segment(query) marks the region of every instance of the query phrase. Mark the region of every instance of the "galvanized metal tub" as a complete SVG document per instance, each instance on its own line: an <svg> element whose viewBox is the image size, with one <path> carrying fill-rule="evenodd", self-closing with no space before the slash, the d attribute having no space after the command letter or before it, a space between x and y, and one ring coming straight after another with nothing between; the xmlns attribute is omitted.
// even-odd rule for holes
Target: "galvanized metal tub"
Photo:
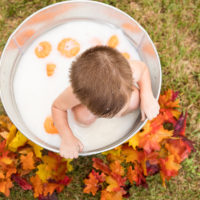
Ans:
<svg viewBox="0 0 200 200"><path fill-rule="evenodd" d="M95 20L116 26L122 29L124 33L135 47L140 57L148 66L151 76L152 87L154 96L158 99L160 94L162 76L160 60L156 49L152 41L146 31L134 19L124 12L112 6L100 2L83 0L77 0L75 1L68 1L54 4L44 8L34 13L22 22L16 29L9 38L3 51L0 62L0 90L1 100L8 116L16 126L24 135L35 143L43 147L44 148L54 152L59 152L59 149L49 145L43 141L28 129L21 117L15 101L13 89L13 81L16 69L16 62L33 40L43 33L58 25L74 19L80 19ZM125 142L141 129L147 121L141 122L140 120L141 116L139 116L134 126L130 132L126 133L124 137L107 146L91 151L82 152L80 155L89 155L98 153L109 150Z"/></svg>

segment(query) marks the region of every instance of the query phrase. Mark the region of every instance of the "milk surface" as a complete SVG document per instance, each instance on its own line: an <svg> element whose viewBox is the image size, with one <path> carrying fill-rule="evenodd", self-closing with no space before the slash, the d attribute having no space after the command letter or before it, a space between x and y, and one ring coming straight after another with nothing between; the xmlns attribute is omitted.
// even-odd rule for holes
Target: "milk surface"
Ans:
<svg viewBox="0 0 200 200"><path fill-rule="evenodd" d="M116 48L121 52L126 52L130 54L131 59L140 60L140 58L133 46L129 42L121 30L114 27L89 21L73 21L62 25L58 26L35 39L25 52L18 63L13 85L16 102L21 115L28 128L38 137L46 143L58 149L60 145L60 136L57 134L50 134L46 133L43 124L47 116L51 116L51 105L58 95L66 88L70 85L69 78L69 69L73 60L84 51L89 48L96 45L95 41L99 40L104 46L111 36L115 34L119 39L119 43ZM84 151L88 151L97 149L113 143L129 132L132 128L139 114L138 110L123 117L110 119L100 118L95 121L90 127L82 127L77 124L74 119L71 110L68 110L68 116L69 124L75 136L80 139L84 146ZM68 37L72 38L79 42L80 46L80 51L75 57L69 58L62 56L57 49L58 43L63 39ZM34 51L38 44L43 41L48 41L52 46L52 50L49 56L41 59L36 56ZM46 74L46 66L49 62L57 65L53 76L48 77Z"/></svg>

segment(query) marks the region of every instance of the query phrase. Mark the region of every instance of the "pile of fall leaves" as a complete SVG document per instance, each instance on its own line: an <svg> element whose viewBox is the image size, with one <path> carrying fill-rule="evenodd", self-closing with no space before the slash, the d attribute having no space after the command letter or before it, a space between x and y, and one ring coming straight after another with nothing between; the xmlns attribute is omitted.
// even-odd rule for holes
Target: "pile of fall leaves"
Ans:
<svg viewBox="0 0 200 200"><path fill-rule="evenodd" d="M132 184L140 185L147 187L146 177L159 173L165 188L165 181L176 175L181 167L181 162L188 157L191 151L195 151L192 142L185 137L185 133L187 113L183 114L178 110L179 106L178 92L167 90L159 99L160 109L160 113L155 119L148 121L144 127L128 141L122 145L112 150L103 153L105 160L99 158L93 157L93 168L88 177L83 180L85 186L83 190L84 193L92 193L94 196L97 192L101 192L101 200L121 200L129 196L129 189ZM43 149L29 140L22 134L17 129L10 121L8 117L0 115L0 190L4 195L8 197L10 193L10 189L14 186L13 181L17 184L24 190L33 190L35 198L40 200L51 199L56 199L55 195L63 190L73 179L73 177L69 177L65 174L73 169L70 163L71 159L64 159L57 154Z"/></svg>

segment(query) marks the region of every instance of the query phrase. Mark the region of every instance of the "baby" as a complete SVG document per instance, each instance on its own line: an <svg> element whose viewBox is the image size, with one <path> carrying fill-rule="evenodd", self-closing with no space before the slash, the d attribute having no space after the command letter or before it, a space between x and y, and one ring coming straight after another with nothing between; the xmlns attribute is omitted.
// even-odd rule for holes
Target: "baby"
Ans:
<svg viewBox="0 0 200 200"><path fill-rule="evenodd" d="M74 136L69 126L67 116L67 110L71 109L77 122L88 126L92 123L99 117L110 118L115 117L119 117L131 112L140 106L141 111L142 121L145 120L145 116L150 120L157 116L159 112L159 105L152 92L150 76L147 65L140 61L128 60L116 49L106 46L96 46L86 50L72 62L70 73L70 79L71 85L60 94L52 104L52 115L54 123L61 137L60 154L62 157L69 158L77 158L79 152L83 151L83 145L78 138ZM138 83L139 89L135 87L135 83Z"/></svg>

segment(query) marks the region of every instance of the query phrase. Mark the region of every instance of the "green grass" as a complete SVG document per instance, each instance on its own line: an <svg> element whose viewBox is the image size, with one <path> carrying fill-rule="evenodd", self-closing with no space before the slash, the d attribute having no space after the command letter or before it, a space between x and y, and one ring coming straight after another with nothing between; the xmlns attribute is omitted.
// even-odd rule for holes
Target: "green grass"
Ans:
<svg viewBox="0 0 200 200"><path fill-rule="evenodd" d="M200 68L199 70L200 56L199 29L200 25L200 2L195 0L182 0L178 1L172 0L137 0L133 1L127 0L100 0L103 2L116 7L126 12L141 24L145 28L152 39L158 51L161 60L163 77L162 88L162 92L169 88L180 91L181 104L184 110L188 110L188 116L186 134L190 140L195 141L195 147L197 151L190 156L190 158L185 160L178 176L169 181L165 190L162 186L159 175L148 177L149 189L133 186L130 190L131 195L129 199L132 200L196 200L200 199L200 167L199 163L200 157L200 103ZM22 21L31 14L39 9L59 1L47 0L0 0L0 55L4 47L9 36ZM81 157L73 161L75 171L71 172L74 181L59 195L59 199L76 200L88 200L99 199L99 196L93 197L82 193L82 181L91 169L91 157ZM11 191L11 195L8 199L23 200L28 199L34 199L32 193L23 191L16 185ZM2 106L0 106L0 113L4 112ZM7 199L2 195L0 195L0 199Z"/></svg>

